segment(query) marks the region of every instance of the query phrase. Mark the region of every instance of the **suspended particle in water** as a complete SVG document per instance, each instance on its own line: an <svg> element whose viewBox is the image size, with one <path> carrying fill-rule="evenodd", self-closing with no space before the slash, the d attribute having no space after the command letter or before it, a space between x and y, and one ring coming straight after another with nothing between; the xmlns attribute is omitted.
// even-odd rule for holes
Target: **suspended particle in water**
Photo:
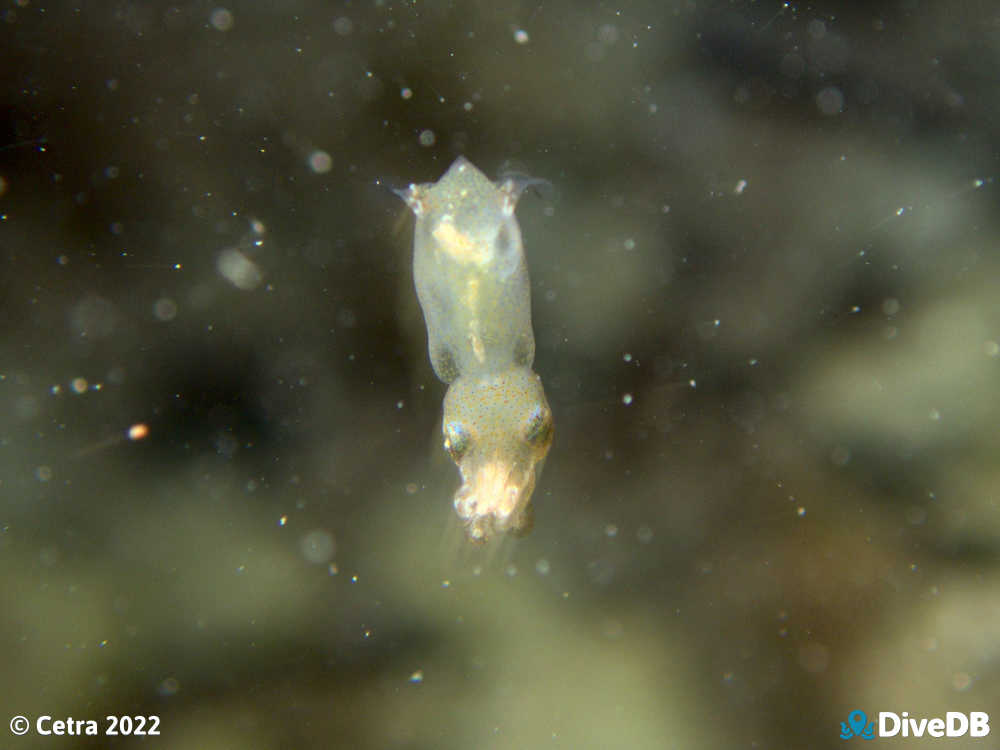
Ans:
<svg viewBox="0 0 1000 750"><path fill-rule="evenodd" d="M173 677L168 677L161 681L158 687L157 692L164 697L176 695L180 688L179 681Z"/></svg>
<svg viewBox="0 0 1000 750"><path fill-rule="evenodd" d="M825 115L835 115L843 112L844 100L844 95L838 87L834 86L830 86L821 90L816 96L816 104L821 113Z"/></svg>
<svg viewBox="0 0 1000 750"><path fill-rule="evenodd" d="M328 152L321 150L315 150L308 156L308 163L310 170L317 174L324 174L330 171L332 167L332 157Z"/></svg>
<svg viewBox="0 0 1000 750"><path fill-rule="evenodd" d="M348 18L343 16L336 19L333 24L334 31L341 36L347 36L351 34L353 30L353 22Z"/></svg>
<svg viewBox="0 0 1000 750"><path fill-rule="evenodd" d="M425 129L418 135L418 141L421 146L428 147L433 146L436 140L436 135L431 129Z"/></svg>
<svg viewBox="0 0 1000 750"><path fill-rule="evenodd" d="M219 31L225 32L231 30L234 24L234 17L231 11L225 8L220 7L213 10L210 15L210 23L212 27Z"/></svg>
<svg viewBox="0 0 1000 750"><path fill-rule="evenodd" d="M228 248L220 252L216 264L218 272L228 281L239 289L246 291L254 290L262 282L263 277L256 264L237 248Z"/></svg>
<svg viewBox="0 0 1000 750"><path fill-rule="evenodd" d="M153 306L153 311L154 317L158 320L166 322L172 321L176 317L178 309L176 304L172 299L164 297L157 300Z"/></svg>
<svg viewBox="0 0 1000 750"><path fill-rule="evenodd" d="M315 564L326 564L334 557L335 543L333 535L322 529L317 529L310 532L303 537L300 544L301 551L306 560Z"/></svg>
<svg viewBox="0 0 1000 750"><path fill-rule="evenodd" d="M524 45L530 43L530 37L527 31L523 29L515 29L513 37L515 42L520 45Z"/></svg>

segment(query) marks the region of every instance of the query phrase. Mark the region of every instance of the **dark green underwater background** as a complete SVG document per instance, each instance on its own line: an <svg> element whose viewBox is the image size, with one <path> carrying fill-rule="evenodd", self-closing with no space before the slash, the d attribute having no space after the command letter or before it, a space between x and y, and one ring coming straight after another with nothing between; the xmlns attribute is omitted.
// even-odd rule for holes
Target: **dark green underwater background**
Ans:
<svg viewBox="0 0 1000 750"><path fill-rule="evenodd" d="M841 748L840 724L853 709L934 717L949 711L994 711L991 738L878 742L985 749L1000 730L1000 180L1000 7L990 2L317 2L5 2L0 9L0 738L2 747L245 748ZM444 387L431 373L411 273L412 217L389 189L437 179L459 153L493 176L505 166L552 182L517 208L532 276L536 361L557 420L555 442L536 490L533 534L483 551L464 544L449 503L459 477L441 450L438 419ZM160 737L116 741L10 735L13 715L100 719L109 714L160 715Z"/></svg>

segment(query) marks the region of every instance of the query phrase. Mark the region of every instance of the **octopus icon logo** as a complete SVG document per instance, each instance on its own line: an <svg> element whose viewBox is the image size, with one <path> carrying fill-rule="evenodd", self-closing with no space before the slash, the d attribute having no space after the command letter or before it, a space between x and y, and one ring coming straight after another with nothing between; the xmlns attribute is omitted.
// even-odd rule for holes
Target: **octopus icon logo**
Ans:
<svg viewBox="0 0 1000 750"><path fill-rule="evenodd" d="M849 713L847 722L841 722L841 727L840 738L846 740L856 737L860 737L865 740L872 740L875 738L874 729L874 722L869 723L865 712L858 710L854 710Z"/></svg>

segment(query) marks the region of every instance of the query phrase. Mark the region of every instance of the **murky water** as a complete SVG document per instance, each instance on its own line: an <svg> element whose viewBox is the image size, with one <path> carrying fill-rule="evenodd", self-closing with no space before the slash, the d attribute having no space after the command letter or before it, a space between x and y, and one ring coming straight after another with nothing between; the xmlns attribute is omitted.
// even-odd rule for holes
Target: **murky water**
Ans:
<svg viewBox="0 0 1000 750"><path fill-rule="evenodd" d="M996 112L1000 18L988 4L576 3L496 3L46 4L19 0L0 10L0 321L0 706L4 723L24 715L30 731L5 747L53 747L37 718L92 720L103 735L109 715L159 717L159 738L119 738L117 747L588 748L843 747L841 732L860 733L883 712L925 718L980 711L1000 722L1000 498L997 471L1000 347ZM460 153L492 176L510 168L551 181L554 190L524 195L517 210L531 276L535 361L555 417L555 440L536 488L534 532L481 550L467 544L450 505L459 478L439 444L443 386L432 372L412 277L412 217L390 189L435 180ZM980 749L991 739L899 740Z"/></svg>

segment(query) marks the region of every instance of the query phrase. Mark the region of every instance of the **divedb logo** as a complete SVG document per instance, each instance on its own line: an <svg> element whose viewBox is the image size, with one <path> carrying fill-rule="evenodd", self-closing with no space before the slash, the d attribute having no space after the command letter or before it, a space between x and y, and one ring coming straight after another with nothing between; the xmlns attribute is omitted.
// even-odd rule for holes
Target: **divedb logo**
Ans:
<svg viewBox="0 0 1000 750"><path fill-rule="evenodd" d="M986 712L946 712L945 717L911 717L905 710L899 714L892 712L879 712L877 722L869 722L865 712L857 709L851 711L846 722L841 722L840 739L847 740L858 737L864 740L872 740L878 737L911 737L950 738L966 736L979 739L990 734L989 717Z"/></svg>

